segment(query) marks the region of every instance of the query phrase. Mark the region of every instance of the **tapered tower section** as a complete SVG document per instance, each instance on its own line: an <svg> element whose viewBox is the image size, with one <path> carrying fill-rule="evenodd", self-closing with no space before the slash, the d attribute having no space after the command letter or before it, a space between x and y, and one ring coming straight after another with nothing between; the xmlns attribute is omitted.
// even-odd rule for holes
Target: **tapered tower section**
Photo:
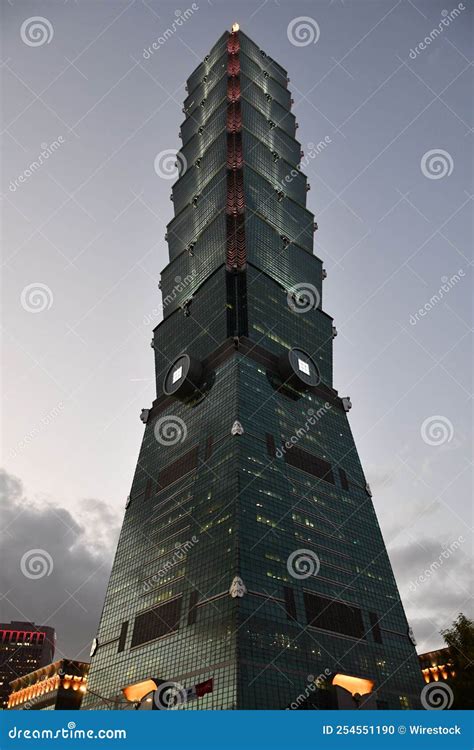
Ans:
<svg viewBox="0 0 474 750"><path fill-rule="evenodd" d="M102 697L113 701L124 687L154 677L189 687L212 679L212 692L179 706L184 709L269 709L359 706L387 708L417 707L421 679L415 650L347 418L350 400L339 396L332 383L333 320L322 308L324 271L321 260L313 254L314 217L306 208L307 179L298 166L301 158L286 72L241 31L225 32L187 82L181 150L176 157L181 172L172 192L175 215L168 227L169 263L161 275L164 319L153 332L157 398L141 416L146 425L93 655L85 708L105 708ZM371 694L357 703L356 693Z"/></svg>

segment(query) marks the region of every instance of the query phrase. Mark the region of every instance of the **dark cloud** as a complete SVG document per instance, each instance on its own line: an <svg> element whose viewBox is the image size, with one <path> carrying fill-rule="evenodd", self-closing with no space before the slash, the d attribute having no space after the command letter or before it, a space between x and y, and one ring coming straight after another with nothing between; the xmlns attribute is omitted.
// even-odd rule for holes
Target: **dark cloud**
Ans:
<svg viewBox="0 0 474 750"><path fill-rule="evenodd" d="M469 550L470 546L469 532L455 537L444 536L439 540L423 537L403 546L390 548L389 553L408 619L418 641L418 653L444 646L440 630L449 627L461 610L468 616L472 611Z"/></svg>
<svg viewBox="0 0 474 750"><path fill-rule="evenodd" d="M79 502L73 516L69 510L51 503L38 504L25 497L21 481L5 472L0 470L0 512L2 520L0 543L1 547L0 590L2 597L2 620L26 620L55 627L57 635L57 655L87 659L91 641L95 634L102 607L121 520L107 504L95 499L86 499Z"/></svg>

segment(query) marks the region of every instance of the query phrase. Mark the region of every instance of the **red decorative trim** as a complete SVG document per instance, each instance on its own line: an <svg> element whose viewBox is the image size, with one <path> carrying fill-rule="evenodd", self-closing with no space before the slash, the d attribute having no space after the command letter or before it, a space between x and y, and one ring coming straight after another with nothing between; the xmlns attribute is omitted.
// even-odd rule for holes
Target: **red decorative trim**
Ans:
<svg viewBox="0 0 474 750"><path fill-rule="evenodd" d="M238 54L229 54L227 65L227 72L229 76L236 76L240 74L240 60Z"/></svg>
<svg viewBox="0 0 474 750"><path fill-rule="evenodd" d="M227 50L229 54L237 54L240 50L240 43L238 33L233 33L229 35L227 43Z"/></svg>
<svg viewBox="0 0 474 750"><path fill-rule="evenodd" d="M227 88L227 95L228 101L234 102L239 100L241 94L240 83L240 79L237 77L232 77L228 79Z"/></svg>
<svg viewBox="0 0 474 750"><path fill-rule="evenodd" d="M240 131L242 127L242 121L240 101L234 103L228 104L227 109L227 132L234 133Z"/></svg>
<svg viewBox="0 0 474 750"><path fill-rule="evenodd" d="M227 167L229 171L227 176L226 227L226 265L228 270L244 270L246 263L245 226L245 204L243 178L242 122L240 100L241 94L240 77L240 63L238 54L240 47L238 32L229 35L227 46L228 53L227 70L229 76L227 86Z"/></svg>
<svg viewBox="0 0 474 750"><path fill-rule="evenodd" d="M227 139L227 167L232 170L241 169L243 165L242 136L240 132L233 134L228 134Z"/></svg>
<svg viewBox="0 0 474 750"><path fill-rule="evenodd" d="M46 637L46 633L42 631L0 630L0 640L11 642L12 640L17 641L20 635L23 637L23 641L25 640L25 636L28 636L30 641L38 640L41 636L44 638Z"/></svg>
<svg viewBox="0 0 474 750"><path fill-rule="evenodd" d="M231 215L243 214L245 206L242 169L228 170L227 181L227 203L226 212Z"/></svg>
<svg viewBox="0 0 474 750"><path fill-rule="evenodd" d="M235 216L227 215L227 268L230 270L241 270L245 267L246 261L245 230L244 224L245 220L243 213Z"/></svg>

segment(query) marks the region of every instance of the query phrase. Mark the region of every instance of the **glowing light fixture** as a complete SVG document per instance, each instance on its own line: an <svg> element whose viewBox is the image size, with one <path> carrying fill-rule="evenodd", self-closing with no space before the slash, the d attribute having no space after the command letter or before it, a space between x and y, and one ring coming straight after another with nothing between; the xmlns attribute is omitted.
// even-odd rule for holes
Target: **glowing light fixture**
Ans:
<svg viewBox="0 0 474 750"><path fill-rule="evenodd" d="M239 31L240 27L238 23L234 23L232 26L232 32L234 33L238 31Z"/></svg>
<svg viewBox="0 0 474 750"><path fill-rule="evenodd" d="M122 693L127 700L131 702L137 702L141 700L144 696L153 691L157 690L157 685L152 679L148 679L141 682L130 685L122 689Z"/></svg>
<svg viewBox="0 0 474 750"><path fill-rule="evenodd" d="M371 680L361 678L349 675L341 674L336 674L332 681L332 685L337 685L345 689L354 696L355 694L364 695L372 692L375 683Z"/></svg>

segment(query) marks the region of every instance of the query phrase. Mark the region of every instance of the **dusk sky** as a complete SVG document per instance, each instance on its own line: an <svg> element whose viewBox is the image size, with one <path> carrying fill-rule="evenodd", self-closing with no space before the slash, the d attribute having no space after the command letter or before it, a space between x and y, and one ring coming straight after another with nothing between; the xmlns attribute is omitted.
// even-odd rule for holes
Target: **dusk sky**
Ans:
<svg viewBox="0 0 474 750"><path fill-rule="evenodd" d="M319 141L325 145L303 166L311 184L307 202L319 225L314 250L327 268L323 307L333 318L339 334L334 343L334 388L352 399L350 422L409 620L420 652L443 645L439 632L462 612L473 615L470 582L472 467L471 445L472 317L472 4L433 0L323 0L319 2L200 0L182 5L154 0L79 0L37 1L5 0L2 4L2 70L3 356L3 407L1 620L29 620L57 627L59 655L86 658L97 626L115 546L143 434L139 413L156 398L151 332L161 318L158 280L167 261L166 226L172 217L171 181L156 173L155 158L166 149L178 149L185 80L233 21L288 72L301 145L307 156ZM51 557L49 575L34 579L23 574L25 555L39 548ZM30 168L44 150L49 154L38 168ZM38 17L39 30L25 22Z"/></svg>

